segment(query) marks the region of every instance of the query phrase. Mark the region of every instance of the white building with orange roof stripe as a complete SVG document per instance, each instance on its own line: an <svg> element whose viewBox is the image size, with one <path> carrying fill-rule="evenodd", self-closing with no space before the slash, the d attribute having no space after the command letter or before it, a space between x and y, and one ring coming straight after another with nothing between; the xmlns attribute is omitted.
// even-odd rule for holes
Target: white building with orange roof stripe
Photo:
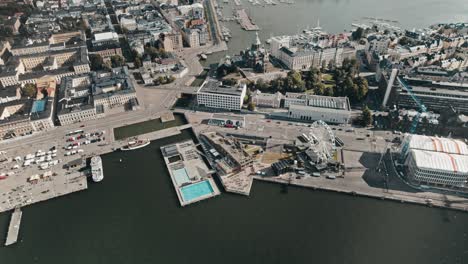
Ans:
<svg viewBox="0 0 468 264"><path fill-rule="evenodd" d="M411 182L423 185L430 185L438 187L451 188L455 187L462 188L466 187L468 179L468 156L466 155L453 154L440 152L430 151L415 149L411 149L405 161L406 169L406 176Z"/></svg>
<svg viewBox="0 0 468 264"><path fill-rule="evenodd" d="M462 155L468 155L468 147L466 143L460 140L453 139L449 138L445 138L426 136L421 135L407 134L404 139L402 146L408 144L407 150L409 151L413 149L430 151L437 152L453 154Z"/></svg>
<svg viewBox="0 0 468 264"><path fill-rule="evenodd" d="M467 186L468 174L468 147L465 142L456 139L407 134L403 141L401 151L406 153L401 153L405 159L406 178L411 182L423 185L429 185L446 188L463 188Z"/></svg>

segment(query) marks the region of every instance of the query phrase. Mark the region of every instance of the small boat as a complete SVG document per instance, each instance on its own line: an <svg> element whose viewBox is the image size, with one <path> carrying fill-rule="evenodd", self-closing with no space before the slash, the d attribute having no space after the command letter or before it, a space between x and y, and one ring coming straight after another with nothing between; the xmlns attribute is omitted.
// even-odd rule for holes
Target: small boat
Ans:
<svg viewBox="0 0 468 264"><path fill-rule="evenodd" d="M92 180L95 182L101 182L104 176L103 171L102 160L100 156L95 156L91 158L91 168Z"/></svg>
<svg viewBox="0 0 468 264"><path fill-rule="evenodd" d="M146 140L141 140L129 141L127 145L120 148L123 151L133 150L137 149L142 148L150 144L151 143L149 140L145 139Z"/></svg>

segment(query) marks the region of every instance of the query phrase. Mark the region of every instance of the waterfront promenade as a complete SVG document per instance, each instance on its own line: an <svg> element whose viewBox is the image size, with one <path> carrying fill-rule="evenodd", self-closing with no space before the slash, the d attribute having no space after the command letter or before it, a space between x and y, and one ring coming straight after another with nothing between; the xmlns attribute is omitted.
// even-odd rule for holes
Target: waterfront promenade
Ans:
<svg viewBox="0 0 468 264"><path fill-rule="evenodd" d="M441 194L432 192L412 192L393 190L389 190L382 188L374 188L366 184L357 177L352 176L347 179L339 179L331 180L324 177L317 178L313 177L308 177L300 179L296 179L294 174L292 175L286 174L279 177L271 177L253 176L256 180L289 185L309 188L317 190L331 191L356 196L360 196L384 200L390 200L402 203L409 203L429 206L432 207L448 208L463 211L468 211L468 199L458 196Z"/></svg>
<svg viewBox="0 0 468 264"><path fill-rule="evenodd" d="M267 177L254 175L262 166L266 168L267 164L257 163L258 168L253 171L245 170L245 180L258 180L324 190L394 201L412 203L430 206L449 208L457 210L468 211L468 199L462 196L414 189L401 180L394 169L390 158L385 155L380 165L381 171L377 170L382 153L389 147L387 141L395 137L390 131L370 131L364 128L355 128L353 132L346 132L344 127L337 126L330 126L334 128L334 133L344 142L343 155L345 171L343 175L339 173L335 179L328 179L325 174L318 177L309 176L298 179L295 173L282 175L276 178L271 174ZM258 115L245 115L246 121L246 126L237 130L231 128L217 127L208 125L203 121L212 118L213 113L194 112L186 111L187 120L193 125L194 131L198 134L208 131L216 131L224 133L232 133L259 136L268 135L271 139L281 141L295 139L303 133L307 133L311 129L302 123L270 120L266 120L264 116ZM224 186L226 191L231 191L238 194L237 186L246 186L238 179L232 176L231 185ZM248 192L241 193L249 196L250 187ZM365 138L357 141L356 138ZM223 185L228 181L222 181Z"/></svg>
<svg viewBox="0 0 468 264"><path fill-rule="evenodd" d="M24 157L27 153L34 152L34 149L47 149L52 145L57 147L58 151L58 155L62 162L57 166L51 169L55 175L30 183L29 178L34 175L38 175L45 172L41 170L36 166L21 168L14 175L2 180L0 187L0 193L4 193L0 197L0 212L8 211L13 209L18 206L25 206L57 197L75 192L84 190L88 188L88 184L85 173L78 171L83 165L70 169L63 165L81 158L83 161L96 155L101 155L112 152L119 149L128 142L125 140L114 140L113 135L113 127L104 130L106 137L105 143L99 144L93 144L82 146L84 152L78 156L64 156L65 151L61 148L65 145L65 133L59 136L40 142L27 144L28 148L9 148L7 154L11 157L20 156ZM190 128L190 124L180 125L140 135L138 137L150 140L155 140L180 134L182 130ZM6 168L13 166L17 162L11 161L10 162L1 164ZM85 132L90 131L96 131L96 129L87 128Z"/></svg>

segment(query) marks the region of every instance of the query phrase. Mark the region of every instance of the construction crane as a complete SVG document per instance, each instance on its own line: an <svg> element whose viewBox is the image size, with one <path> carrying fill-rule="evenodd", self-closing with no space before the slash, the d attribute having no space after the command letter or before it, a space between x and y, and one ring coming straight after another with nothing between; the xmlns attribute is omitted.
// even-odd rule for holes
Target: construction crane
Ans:
<svg viewBox="0 0 468 264"><path fill-rule="evenodd" d="M405 89L417 106L418 108L418 113L413 118L410 129L409 128L409 133L414 134L416 131L420 121L421 117L421 115L427 112L427 108L426 107L413 92L411 87L400 77L396 77L400 85ZM402 160L406 154L408 147L408 143L404 143L401 153L402 155Z"/></svg>

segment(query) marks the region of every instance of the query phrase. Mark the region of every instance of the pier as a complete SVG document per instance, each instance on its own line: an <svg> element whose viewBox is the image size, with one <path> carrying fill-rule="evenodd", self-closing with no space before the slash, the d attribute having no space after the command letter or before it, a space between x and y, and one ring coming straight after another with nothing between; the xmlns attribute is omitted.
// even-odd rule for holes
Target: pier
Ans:
<svg viewBox="0 0 468 264"><path fill-rule="evenodd" d="M16 243L18 238L21 220L22 218L22 213L21 208L17 207L12 214L12 216L10 222L6 240L5 245L6 246L12 245L12 244Z"/></svg>
<svg viewBox="0 0 468 264"><path fill-rule="evenodd" d="M259 30L259 27L253 23L251 19L248 15L245 9L239 9L235 11L238 19L238 21L242 28L247 31L255 31Z"/></svg>

